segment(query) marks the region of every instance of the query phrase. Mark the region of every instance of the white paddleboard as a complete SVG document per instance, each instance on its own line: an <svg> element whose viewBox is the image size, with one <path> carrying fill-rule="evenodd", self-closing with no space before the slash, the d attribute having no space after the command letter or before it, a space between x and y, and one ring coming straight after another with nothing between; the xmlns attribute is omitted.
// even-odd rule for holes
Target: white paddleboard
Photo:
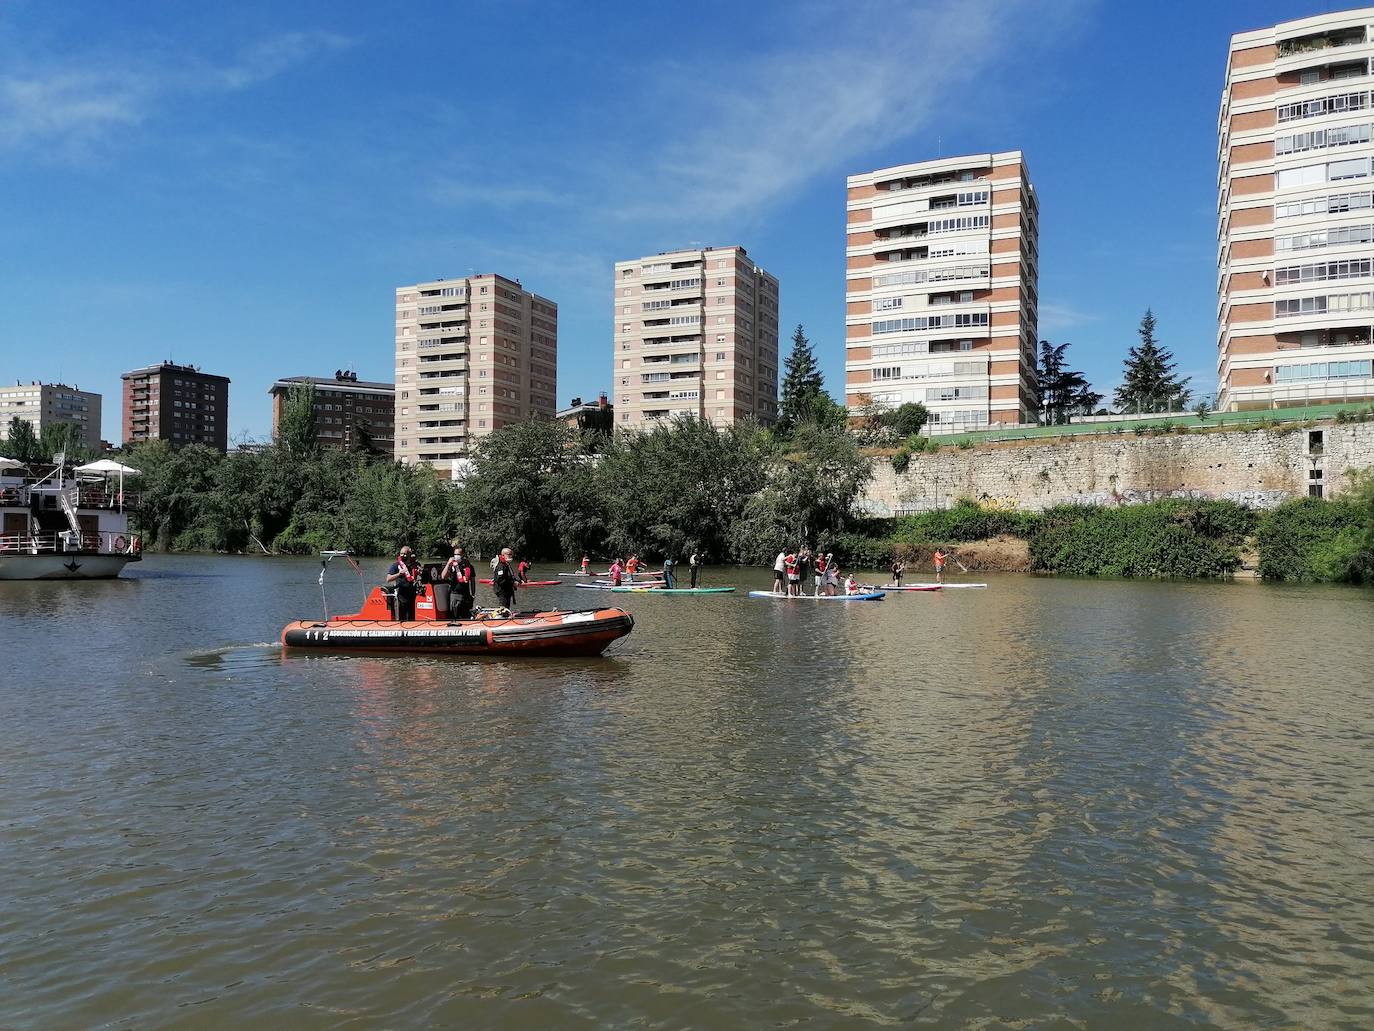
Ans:
<svg viewBox="0 0 1374 1031"><path fill-rule="evenodd" d="M753 591L749 592L750 597L770 598L786 600L851 601L875 601L884 598L884 592L877 591L855 594L817 595L808 594L794 595L770 591Z"/></svg>

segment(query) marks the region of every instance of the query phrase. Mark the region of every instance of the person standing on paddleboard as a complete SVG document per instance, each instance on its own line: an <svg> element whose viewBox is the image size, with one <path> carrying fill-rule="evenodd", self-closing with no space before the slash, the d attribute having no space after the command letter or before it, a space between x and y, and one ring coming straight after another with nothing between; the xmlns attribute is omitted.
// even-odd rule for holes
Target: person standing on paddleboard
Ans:
<svg viewBox="0 0 1374 1031"><path fill-rule="evenodd" d="M664 581L664 589L671 590L675 590L674 561L671 556L665 555L662 567L662 577Z"/></svg>
<svg viewBox="0 0 1374 1031"><path fill-rule="evenodd" d="M622 567L620 559L616 557L609 568L609 575L611 580L612 586L621 586L622 582Z"/></svg>
<svg viewBox="0 0 1374 1031"><path fill-rule="evenodd" d="M943 577L947 556L941 549L937 548L932 557L934 565L935 577L937 583L943 583Z"/></svg>
<svg viewBox="0 0 1374 1031"><path fill-rule="evenodd" d="M901 588L905 568L904 563L898 559L894 559L891 567L892 581L893 585Z"/></svg>
<svg viewBox="0 0 1374 1031"><path fill-rule="evenodd" d="M781 594L786 592L786 575L785 571L787 555L787 551L784 549L778 553L775 559L774 567L774 577L773 592Z"/></svg>
<svg viewBox="0 0 1374 1031"><path fill-rule="evenodd" d="M590 565L589 558L585 553L582 558L580 566L582 575L590 575Z"/></svg>
<svg viewBox="0 0 1374 1031"><path fill-rule="evenodd" d="M698 585L698 579L701 562L700 556L697 551L693 551L689 558L690 576L690 585L691 589L696 589Z"/></svg>

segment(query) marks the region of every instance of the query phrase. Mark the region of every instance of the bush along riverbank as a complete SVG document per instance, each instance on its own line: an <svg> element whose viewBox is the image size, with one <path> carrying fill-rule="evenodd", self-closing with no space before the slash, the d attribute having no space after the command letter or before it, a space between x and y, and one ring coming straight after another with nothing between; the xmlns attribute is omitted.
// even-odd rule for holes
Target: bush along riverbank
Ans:
<svg viewBox="0 0 1374 1031"><path fill-rule="evenodd" d="M946 510L868 523L861 532L843 535L838 543L850 563L880 567L897 557L915 568L926 568L934 549L952 550L969 569L1023 571L1082 576L1178 578L1223 578L1239 574L1251 555L1258 554L1258 574L1265 579L1374 583L1374 478L1365 475L1348 493L1331 500L1300 498L1263 513L1228 501L1166 500L1123 506L1061 506L1038 513L1008 511L963 501Z"/></svg>

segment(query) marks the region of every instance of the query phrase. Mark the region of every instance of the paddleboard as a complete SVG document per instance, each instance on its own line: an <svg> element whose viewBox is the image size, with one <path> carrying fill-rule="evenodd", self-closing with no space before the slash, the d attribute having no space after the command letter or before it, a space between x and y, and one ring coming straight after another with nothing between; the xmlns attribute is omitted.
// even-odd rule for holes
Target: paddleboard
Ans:
<svg viewBox="0 0 1374 1031"><path fill-rule="evenodd" d="M881 588L870 585L863 585L863 589L868 590L894 591L899 592L937 591L942 589L944 585L936 584L915 584L901 586L885 585Z"/></svg>
<svg viewBox="0 0 1374 1031"><path fill-rule="evenodd" d="M938 588L947 590L950 589L980 589L988 587L986 583L947 583L942 584L930 583L925 583L908 585L903 589L925 589ZM884 590L897 590L900 588L893 588L889 587Z"/></svg>
<svg viewBox="0 0 1374 1031"><path fill-rule="evenodd" d="M668 594L684 594L688 595L728 593L736 591L734 587L696 588L676 588L672 589L653 587L632 586L610 587L611 592L622 593Z"/></svg>
<svg viewBox="0 0 1374 1031"><path fill-rule="evenodd" d="M784 599L789 600L859 601L874 601L882 599L884 595L884 591L875 591L857 594L817 595L806 594L798 595L790 595L783 593L768 591L752 591L748 593L752 597Z"/></svg>
<svg viewBox="0 0 1374 1031"><path fill-rule="evenodd" d="M561 581L555 580L548 580L544 581L529 581L516 584L517 589L521 589L535 587L556 586L561 585ZM479 581L485 585L491 585L494 581L488 578Z"/></svg>
<svg viewBox="0 0 1374 1031"><path fill-rule="evenodd" d="M579 589L618 590L617 585L608 583L576 583L572 586ZM658 587L664 582L657 581L655 582L640 582L633 586L639 588ZM622 588L627 587L632 585L621 585Z"/></svg>

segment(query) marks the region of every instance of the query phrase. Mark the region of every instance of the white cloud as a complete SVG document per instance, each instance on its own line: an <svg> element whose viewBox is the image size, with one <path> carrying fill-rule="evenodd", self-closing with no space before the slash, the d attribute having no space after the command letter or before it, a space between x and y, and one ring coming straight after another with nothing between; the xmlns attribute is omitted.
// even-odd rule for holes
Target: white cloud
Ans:
<svg viewBox="0 0 1374 1031"><path fill-rule="evenodd" d="M607 103L603 123L616 131L593 134L588 145L561 153L568 167L556 195L529 181L523 154L491 162L483 177L469 175L447 180L441 198L455 205L520 204L527 189L538 202L562 206L568 217L594 231L598 224L629 221L710 231L760 218L819 176L854 172L862 156L931 128L938 115L956 110L978 79L1005 76L1011 67L1029 67L1039 42L1056 40L1092 0L1067 0L1048 9L1025 0L928 0L920 3L851 3L841 19L829 5L794 6L778 26L772 50L741 60L735 47L721 60L663 61L637 71L636 88ZM915 156L936 157L939 147L932 138ZM1030 146L1030 141L1009 137L1004 147Z"/></svg>
<svg viewBox="0 0 1374 1031"><path fill-rule="evenodd" d="M1095 321L1099 318L1098 314L1083 311L1066 304L1050 303L1041 303L1038 308L1039 328L1041 335L1069 330Z"/></svg>
<svg viewBox="0 0 1374 1031"><path fill-rule="evenodd" d="M142 55L121 60L30 61L14 65L0 77L0 152L24 150L66 159L84 153L120 132L145 121L173 93L235 92L268 80L323 53L351 45L351 41L330 33L287 33L263 39L243 49L233 61L224 65L179 60L162 62Z"/></svg>

